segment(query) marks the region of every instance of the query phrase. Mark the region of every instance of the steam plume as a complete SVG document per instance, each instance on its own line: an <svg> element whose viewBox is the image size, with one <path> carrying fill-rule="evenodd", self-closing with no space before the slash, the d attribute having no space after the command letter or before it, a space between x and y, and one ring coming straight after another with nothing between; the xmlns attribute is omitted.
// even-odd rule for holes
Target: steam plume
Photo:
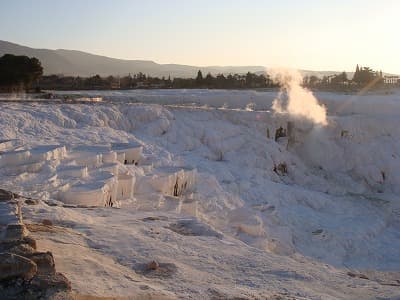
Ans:
<svg viewBox="0 0 400 300"><path fill-rule="evenodd" d="M273 81L280 84L281 88L276 99L274 100L272 108L276 113L287 113L296 118L307 119L312 122L319 125L327 125L326 108L320 104L312 92L306 89L301 86L302 80L301 74L297 70L277 68L279 69L272 69L267 71Z"/></svg>

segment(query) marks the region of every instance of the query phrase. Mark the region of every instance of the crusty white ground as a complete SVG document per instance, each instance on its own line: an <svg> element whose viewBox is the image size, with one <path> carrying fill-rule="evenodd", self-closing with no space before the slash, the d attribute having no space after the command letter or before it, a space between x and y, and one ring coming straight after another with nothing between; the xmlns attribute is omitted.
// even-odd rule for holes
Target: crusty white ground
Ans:
<svg viewBox="0 0 400 300"><path fill-rule="evenodd" d="M119 209L111 208L86 209L49 206L44 203L23 208L26 220L33 223L48 219L65 229L54 232L33 232L40 247L54 252L58 269L71 279L74 289L82 294L124 296L134 293L153 291L193 299L239 295L250 298L279 293L306 299L395 299L400 296L398 282L400 263L400 202L398 196L400 189L400 103L397 95L350 97L330 94L322 95L328 108L328 126L322 127L295 120L298 129L295 146L287 150L284 142L278 143L266 137L267 128L273 137L275 127L286 124L287 116L275 116L267 111L240 110L250 102L273 99L272 93L236 92L217 92L191 91L190 95L169 91L169 96L151 91L144 101L173 103L174 96L179 107L150 104L127 104L121 95L111 104L34 104L2 103L0 114L0 139L19 138L27 145L84 143L95 144L123 141L136 141L143 144L146 158L138 168L130 167L139 180L147 166L192 166L198 169L197 191L186 198L197 204L197 214L179 211L178 199L166 198L151 191L139 193ZM37 173L14 174L12 170L0 169L2 187L43 199L52 199L58 187L49 168ZM174 267L168 275L154 278L141 274L142 265L153 259ZM193 98L200 99L198 104L229 103L230 96L233 100L229 109L185 107ZM273 166L286 161L289 175L281 177L274 173ZM181 220L191 235L184 235L169 228ZM347 275L350 270L356 274L363 273L369 280ZM162 216L154 220L142 220L149 216Z"/></svg>

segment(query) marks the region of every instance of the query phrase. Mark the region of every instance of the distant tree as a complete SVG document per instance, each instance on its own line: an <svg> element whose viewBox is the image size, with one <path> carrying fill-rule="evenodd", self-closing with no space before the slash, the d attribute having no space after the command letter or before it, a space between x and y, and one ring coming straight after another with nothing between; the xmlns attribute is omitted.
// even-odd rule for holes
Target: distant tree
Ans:
<svg viewBox="0 0 400 300"><path fill-rule="evenodd" d="M34 57L30 58L26 56L17 56L9 54L5 54L4 56L0 57L0 84L3 88L14 89L29 89L32 85L32 83L38 79L43 73L43 69L39 60Z"/></svg>
<svg viewBox="0 0 400 300"><path fill-rule="evenodd" d="M337 82L342 83L347 81L348 79L347 74L346 72L342 72L342 73L335 75L334 78Z"/></svg>
<svg viewBox="0 0 400 300"><path fill-rule="evenodd" d="M226 79L226 86L229 87L235 87L235 78L231 75L233 74L229 74Z"/></svg>
<svg viewBox="0 0 400 300"><path fill-rule="evenodd" d="M361 67L357 64L355 73L354 74L352 81L356 83L360 86L373 85L379 84L383 82L383 77L382 77L380 72L372 70L371 68L367 67Z"/></svg>
<svg viewBox="0 0 400 300"><path fill-rule="evenodd" d="M266 85L267 87L271 87L273 84L273 80L269 77L271 76L267 74L266 79Z"/></svg>
<svg viewBox="0 0 400 300"><path fill-rule="evenodd" d="M120 78L120 88L123 89L129 89L133 88L135 79L136 79L136 75L132 76L129 72L128 76L124 76Z"/></svg>
<svg viewBox="0 0 400 300"><path fill-rule="evenodd" d="M137 75L137 80L140 82L142 82L146 80L146 75L141 72L140 71Z"/></svg>
<svg viewBox="0 0 400 300"><path fill-rule="evenodd" d="M348 81L347 74L346 72L342 72L342 73L334 75L331 79L331 83L335 85L342 84L344 84Z"/></svg>
<svg viewBox="0 0 400 300"><path fill-rule="evenodd" d="M360 68L358 64L356 65L356 69L352 79L352 81L358 84L362 83L361 82L361 77Z"/></svg>
<svg viewBox="0 0 400 300"><path fill-rule="evenodd" d="M269 82L269 78L267 78L264 74L260 74L258 77L256 74L256 87L266 87L267 85L268 80Z"/></svg>
<svg viewBox="0 0 400 300"><path fill-rule="evenodd" d="M327 85L329 84L329 77L325 75L324 75L321 80L321 84L326 86Z"/></svg>
<svg viewBox="0 0 400 300"><path fill-rule="evenodd" d="M203 83L203 76L201 70L199 70L197 74L196 80L196 84L199 86L201 86Z"/></svg>
<svg viewBox="0 0 400 300"><path fill-rule="evenodd" d="M108 76L106 79L106 81L109 82L107 83L111 85L115 80L116 79L112 76Z"/></svg>
<svg viewBox="0 0 400 300"><path fill-rule="evenodd" d="M218 74L216 77L215 82L216 80L215 87L218 88L225 88L226 86L226 79L224 75L222 74Z"/></svg>
<svg viewBox="0 0 400 300"><path fill-rule="evenodd" d="M304 86L308 86L309 84L309 78L310 80L309 75L308 77L307 75L303 77L303 84Z"/></svg>
<svg viewBox="0 0 400 300"><path fill-rule="evenodd" d="M256 74L253 74L249 72L246 75L245 81L246 83L246 87L251 87L253 86L254 76Z"/></svg>
<svg viewBox="0 0 400 300"><path fill-rule="evenodd" d="M210 74L212 73L208 73L205 78L204 81L204 82L208 88L213 88L214 86L213 87L214 83L214 77Z"/></svg>
<svg viewBox="0 0 400 300"><path fill-rule="evenodd" d="M310 86L314 86L319 82L319 78L317 76L313 75L312 74L309 78L309 81L308 82Z"/></svg>

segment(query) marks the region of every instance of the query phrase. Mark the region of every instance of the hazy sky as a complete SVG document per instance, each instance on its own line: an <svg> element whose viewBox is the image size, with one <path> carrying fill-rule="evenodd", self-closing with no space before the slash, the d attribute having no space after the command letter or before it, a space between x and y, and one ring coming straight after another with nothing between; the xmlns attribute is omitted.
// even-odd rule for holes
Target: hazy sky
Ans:
<svg viewBox="0 0 400 300"><path fill-rule="evenodd" d="M22 44L32 47L56 49L60 48L81 50L118 58L153 60L160 63L173 63L197 65L250 65L283 66L320 70L353 70L357 63L388 72L400 73L400 0L337 0L333 1L317 0L277 0L271 1L263 0L86 0L0 0L0 39Z"/></svg>

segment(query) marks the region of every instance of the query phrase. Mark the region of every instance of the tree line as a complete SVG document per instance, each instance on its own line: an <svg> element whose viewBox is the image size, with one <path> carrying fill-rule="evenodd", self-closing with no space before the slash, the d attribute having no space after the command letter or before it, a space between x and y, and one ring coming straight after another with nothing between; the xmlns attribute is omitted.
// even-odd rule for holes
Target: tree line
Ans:
<svg viewBox="0 0 400 300"><path fill-rule="evenodd" d="M395 85L400 86L400 76L384 76L382 71L378 71L374 70L369 67L362 67L357 64L353 77L349 80L347 73L343 72L327 76L323 76L322 78L312 75L313 76L305 76L303 79L303 86L313 89L313 88L320 89L347 90L356 90L368 87L370 89L386 87L388 85Z"/></svg>
<svg viewBox="0 0 400 300"><path fill-rule="evenodd" d="M170 78L149 76L140 72L136 74L119 77L112 76L104 77L97 75L89 77L60 76L58 75L43 76L37 83L40 88L45 89L124 89L147 88L173 88L177 89L184 88L192 89L197 88L226 89L261 88L277 87L267 75L262 74L248 73L244 75L238 74L230 74L226 76L222 73L215 76L209 73L205 77L199 69L196 78Z"/></svg>
<svg viewBox="0 0 400 300"><path fill-rule="evenodd" d="M0 58L0 91L35 90L78 90L109 89L172 88L179 89L183 88L192 89L196 88L225 89L273 88L278 87L267 74L258 74L249 72L245 74L218 74L214 76L210 72L204 76L200 69L194 78L178 78L149 76L141 72L131 75L102 77L98 75L87 77L55 75L49 75L43 76L43 69L40 62L37 58L30 58L26 56L18 56L7 54ZM368 67L361 67L357 65L352 79L349 79L346 72L320 77L312 75L303 77L303 86L312 89L328 89L339 90L360 89L365 87L378 88L390 83L400 85L400 79L395 76L383 76L382 71L375 71Z"/></svg>

